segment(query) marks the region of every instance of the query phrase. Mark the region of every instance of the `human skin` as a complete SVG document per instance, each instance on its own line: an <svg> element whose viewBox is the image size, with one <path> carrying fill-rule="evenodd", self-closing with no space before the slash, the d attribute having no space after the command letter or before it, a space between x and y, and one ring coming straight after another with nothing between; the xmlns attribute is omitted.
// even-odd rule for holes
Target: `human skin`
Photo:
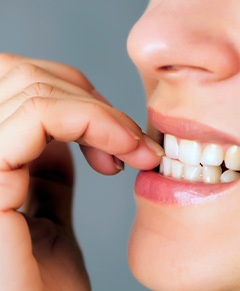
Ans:
<svg viewBox="0 0 240 291"><path fill-rule="evenodd" d="M152 0L130 33L128 40L128 53L139 70L145 87L147 99L149 134L157 140L161 130L180 138L199 141L200 144L215 142L225 148L232 144L240 145L240 117L239 113L240 103L240 2L235 0L198 0L194 1L174 0ZM240 184L239 179L233 183L221 184L217 191L223 195L215 195L213 199L200 199L200 203L187 202L184 206L183 200L166 202L161 198L168 189L164 184L166 179L158 177L158 191L153 198L149 192L148 176L145 176L145 187L139 187L139 180L144 183L138 178L135 189L136 195L137 214L129 242L129 262L132 272L140 282L152 290L157 291L240 290L240 230L239 226L240 212ZM197 182L187 182L182 195L188 195ZM181 182L177 182L174 194L181 189ZM199 195L203 185L201 181L195 195Z"/></svg>
<svg viewBox="0 0 240 291"><path fill-rule="evenodd" d="M123 161L139 169L150 169L158 165L163 152L161 147L143 133L136 123L123 113L112 107L100 94L96 92L93 86L80 71L68 66L53 62L31 59L8 54L0 54L0 134L1 138L0 149L0 279L1 290L12 291L55 291L59 290L86 291L91 289L80 248L77 244L72 227L72 197L74 177L71 156L66 143L73 141L80 144L82 151L90 165L97 171L106 175L117 174L124 166ZM17 211L20 207L24 214Z"/></svg>

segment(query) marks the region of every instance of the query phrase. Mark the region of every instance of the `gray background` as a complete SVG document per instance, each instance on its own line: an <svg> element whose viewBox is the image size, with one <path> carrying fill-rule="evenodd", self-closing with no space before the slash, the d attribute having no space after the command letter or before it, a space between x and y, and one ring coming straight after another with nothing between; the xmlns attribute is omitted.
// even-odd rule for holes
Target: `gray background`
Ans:
<svg viewBox="0 0 240 291"><path fill-rule="evenodd" d="M136 70L126 54L126 38L131 27L141 14L147 4L147 0L48 0L35 1L25 0L1 1L0 12L0 51L4 51L39 58L50 59L69 64L82 70L102 94L108 98L113 105L130 115L140 126L145 127L145 103L143 90ZM78 239L84 252L86 263L92 283L93 291L140 291L147 290L134 279L129 270L127 260L127 246L129 234L135 213L133 190L134 181L137 171L127 167L125 172L113 177L105 177L94 172L85 162L76 144L72 146L74 154L77 173L76 190L74 205L74 223Z"/></svg>

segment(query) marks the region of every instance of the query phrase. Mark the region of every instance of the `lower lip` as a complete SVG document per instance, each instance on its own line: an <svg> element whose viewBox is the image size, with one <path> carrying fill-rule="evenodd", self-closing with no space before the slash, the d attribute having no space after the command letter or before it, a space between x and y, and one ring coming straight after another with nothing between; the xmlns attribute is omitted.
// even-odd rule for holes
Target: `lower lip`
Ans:
<svg viewBox="0 0 240 291"><path fill-rule="evenodd" d="M146 199L157 204L174 205L185 205L198 204L213 200L220 197L228 192L229 192L229 187L235 186L237 182L226 183L212 184L207 184L199 182L192 182L180 180L176 180L168 177L163 176L155 172L151 171L140 171L137 176L135 184L135 195Z"/></svg>

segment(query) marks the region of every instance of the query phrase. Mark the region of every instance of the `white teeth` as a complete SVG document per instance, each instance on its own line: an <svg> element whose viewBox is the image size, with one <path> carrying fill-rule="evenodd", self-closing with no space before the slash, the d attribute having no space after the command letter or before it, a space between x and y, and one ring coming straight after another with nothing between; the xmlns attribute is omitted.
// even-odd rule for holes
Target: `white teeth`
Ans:
<svg viewBox="0 0 240 291"><path fill-rule="evenodd" d="M202 145L196 141L184 140L185 139L179 140L173 135L165 134L164 141L164 147L166 156L163 157L160 166L160 173L166 176L172 177L176 179L182 179L192 181L201 181L205 183L224 183L233 181L240 178L240 173L235 172L240 170L240 146L231 146L226 150L221 145L213 144L209 144L202 148ZM222 174L222 164L224 160L227 170Z"/></svg>
<svg viewBox="0 0 240 291"><path fill-rule="evenodd" d="M172 168L171 166L172 172L172 177L178 179L182 178L184 169L184 165L179 161L173 160L172 163Z"/></svg>
<svg viewBox="0 0 240 291"><path fill-rule="evenodd" d="M213 166L203 166L202 173L203 182L207 183L211 183L213 184L218 183L220 182L220 178L222 173L222 171L221 167Z"/></svg>
<svg viewBox="0 0 240 291"><path fill-rule="evenodd" d="M194 181L200 181L201 179L201 168L203 168L199 165L197 166L185 165L184 170L184 178L185 180Z"/></svg>
<svg viewBox="0 0 240 291"><path fill-rule="evenodd" d="M171 168L172 160L169 158L165 156L163 156L161 160L160 169L160 173L164 175L165 176L171 176Z"/></svg>
<svg viewBox="0 0 240 291"><path fill-rule="evenodd" d="M165 152L167 156L173 159L178 159L178 157L179 147L177 142L177 138L171 135L167 134L166 134L164 138L164 146Z"/></svg>
<svg viewBox="0 0 240 291"><path fill-rule="evenodd" d="M180 141L179 150L179 159L180 161L189 165L198 165L200 164L201 154L201 148L200 144L195 141L183 140Z"/></svg>
<svg viewBox="0 0 240 291"><path fill-rule="evenodd" d="M240 169L240 147L236 146L231 146L227 151L225 155L225 164L227 168L232 170L239 171Z"/></svg>
<svg viewBox="0 0 240 291"><path fill-rule="evenodd" d="M224 183L231 182L236 180L240 178L240 173L230 170L228 170L224 172L221 176L221 182Z"/></svg>
<svg viewBox="0 0 240 291"><path fill-rule="evenodd" d="M220 145L210 144L204 148L201 158L201 164L205 165L214 166L219 166L222 164L224 157L224 153L222 148Z"/></svg>

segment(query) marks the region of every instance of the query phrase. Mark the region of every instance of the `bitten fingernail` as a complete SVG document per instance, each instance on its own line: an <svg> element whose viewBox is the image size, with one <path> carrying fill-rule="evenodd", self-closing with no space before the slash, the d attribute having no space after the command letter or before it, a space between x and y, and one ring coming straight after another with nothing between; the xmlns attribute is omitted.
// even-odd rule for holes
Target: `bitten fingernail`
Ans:
<svg viewBox="0 0 240 291"><path fill-rule="evenodd" d="M124 162L119 159L115 156L113 156L113 161L115 166L118 170L123 171L125 167L124 164Z"/></svg>
<svg viewBox="0 0 240 291"><path fill-rule="evenodd" d="M143 137L144 141L148 147L149 148L156 153L156 155L160 156L160 157L164 155L164 149L156 142L146 135L144 133Z"/></svg>

